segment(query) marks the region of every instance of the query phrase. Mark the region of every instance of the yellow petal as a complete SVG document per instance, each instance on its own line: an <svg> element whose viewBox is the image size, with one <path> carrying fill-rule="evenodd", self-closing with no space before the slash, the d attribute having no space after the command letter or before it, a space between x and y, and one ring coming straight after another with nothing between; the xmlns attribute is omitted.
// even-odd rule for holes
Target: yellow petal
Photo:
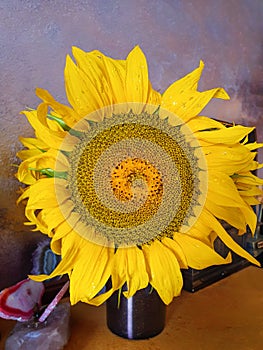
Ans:
<svg viewBox="0 0 263 350"><path fill-rule="evenodd" d="M168 305L172 301L173 297L177 296L180 294L183 284L183 282L179 264L175 256L172 251L164 246L163 244L156 240L149 245L144 245L142 249L145 256L146 263L149 276L149 281L153 288L155 288L164 303Z"/></svg>
<svg viewBox="0 0 263 350"><path fill-rule="evenodd" d="M188 268L187 260L184 252L181 247L175 240L165 237L166 238L162 239L162 243L173 252L177 259L180 266L180 268Z"/></svg>
<svg viewBox="0 0 263 350"><path fill-rule="evenodd" d="M17 154L20 158L25 158L23 162L19 166L17 174L17 178L22 182L26 184L33 184L38 178L43 177L38 170L47 169L54 169L56 165L56 170L66 172L68 169L68 161L66 157L61 153L53 149L50 149L46 152L42 152L38 150L31 149L29 150L22 151ZM58 159L58 154L60 155Z"/></svg>
<svg viewBox="0 0 263 350"><path fill-rule="evenodd" d="M239 192L242 198L247 197L251 197L262 196L263 193L261 189L260 189L255 186L251 186L246 189L239 190Z"/></svg>
<svg viewBox="0 0 263 350"><path fill-rule="evenodd" d="M48 225L43 223L41 215L38 214L39 210L45 209L50 210L58 207L58 203L55 191L50 190L54 184L54 178L42 178L44 179L39 179L36 183L30 186L27 191L26 191L19 197L18 202L26 198L28 198L25 210L25 216L29 219L31 223L35 224L43 233L50 234L47 230ZM65 191L64 198L65 202L69 197L67 191ZM61 185L62 189L65 186Z"/></svg>
<svg viewBox="0 0 263 350"><path fill-rule="evenodd" d="M126 278L128 291L123 293L128 298L134 295L136 291L145 288L149 282L149 278L146 269L145 259L143 253L139 248L135 247L126 248L118 249L117 254L119 250L123 250L123 252L126 256Z"/></svg>
<svg viewBox="0 0 263 350"><path fill-rule="evenodd" d="M202 92L197 91L198 82L200 78L204 65L201 60L199 67L189 74L173 83L164 93L162 97L162 107L167 109L176 114L185 121L187 121L199 114L212 98L217 98L230 99L224 89L218 88Z"/></svg>
<svg viewBox="0 0 263 350"><path fill-rule="evenodd" d="M112 98L112 102L116 104L121 103L127 102L125 91L125 83L126 65L126 61L122 60L115 60L102 54L101 52L97 51L92 51L90 54L94 56L98 65L102 64L102 68L104 72L107 83L111 92Z"/></svg>
<svg viewBox="0 0 263 350"><path fill-rule="evenodd" d="M148 91L148 68L146 59L144 55L139 46L136 46L129 54L127 58L127 67L125 85L127 102L140 102L144 103L147 101Z"/></svg>
<svg viewBox="0 0 263 350"><path fill-rule="evenodd" d="M122 293L128 298L134 295L136 291L146 287L149 281L148 275L146 271L146 268L144 256L142 252L139 248L135 247L130 247L128 248L118 248L117 252L115 253L114 258L112 272L112 287L114 291L117 290L123 286L126 281L127 285L127 291Z"/></svg>
<svg viewBox="0 0 263 350"><path fill-rule="evenodd" d="M27 187L20 190L22 191L20 192L21 194L18 199L17 198L16 204L18 204L22 201L26 199L30 196L30 186Z"/></svg>
<svg viewBox="0 0 263 350"><path fill-rule="evenodd" d="M215 231L219 238L223 241L226 246L238 255L246 259L252 263L260 267L260 263L246 251L238 244L234 241L232 237L226 232L222 226L212 214L206 209L203 210L206 210L206 225L210 227L211 227L211 229Z"/></svg>
<svg viewBox="0 0 263 350"><path fill-rule="evenodd" d="M75 304L80 300L86 302L88 302L96 296L105 285L110 276L111 270L111 264L114 251L106 246L97 245L86 240L79 237L77 237L79 248L76 254L76 259L70 278L70 294L71 304Z"/></svg>
<svg viewBox="0 0 263 350"><path fill-rule="evenodd" d="M204 131L198 132L196 133L196 137L200 140L211 143L217 143L233 145L239 142L240 141L247 135L254 130L254 127L246 127L239 125L235 126L234 126L218 130L210 131Z"/></svg>
<svg viewBox="0 0 263 350"><path fill-rule="evenodd" d="M66 252L60 262L50 275L43 274L37 275L30 275L29 277L34 280L39 282L44 280L63 275L64 274L70 274L76 260L76 256L78 252L74 246L75 245L70 245L67 249L65 248L66 242L64 244L64 241L62 247L65 252L66 249Z"/></svg>
<svg viewBox="0 0 263 350"><path fill-rule="evenodd" d="M65 72L64 70L65 78L65 86L68 100L75 110L81 117L85 117L91 113L96 111L102 108L108 104L108 100L104 101L103 97L100 92L89 78L81 69L74 64L71 58L67 55L66 61Z"/></svg>
<svg viewBox="0 0 263 350"><path fill-rule="evenodd" d="M243 202L247 205L244 207L242 207L240 208L242 212L246 219L247 224L249 227L253 235L256 229L257 222L257 218L255 213L252 208L250 204L245 201ZM244 198L246 198L245 196Z"/></svg>
<svg viewBox="0 0 263 350"><path fill-rule="evenodd" d="M54 112L58 114L69 127L73 127L80 118L80 116L71 108L56 101L52 95L46 90L37 87L36 91L36 95L52 108Z"/></svg>
<svg viewBox="0 0 263 350"><path fill-rule="evenodd" d="M41 150L43 151L48 149L49 148L47 144L41 140L39 139L33 138L29 138L19 137L19 141L26 147L30 149L36 149Z"/></svg>
<svg viewBox="0 0 263 350"><path fill-rule="evenodd" d="M211 200L207 200L206 205L207 208L209 208L210 212L219 219L226 221L228 223L242 232L246 232L246 220L240 208L238 207L228 207L226 202L226 206L222 206L218 205L212 201Z"/></svg>
<svg viewBox="0 0 263 350"><path fill-rule="evenodd" d="M127 258L126 249L118 249L114 255L113 265L112 270L112 288L114 291L120 289L125 283L127 278L126 274L127 264Z"/></svg>
<svg viewBox="0 0 263 350"><path fill-rule="evenodd" d="M203 147L204 154L205 154L208 167L210 169L222 171L223 168L225 174L231 175L249 171L253 165L254 154L247 150L244 146L240 144L236 144L228 147L224 144L219 144Z"/></svg>
<svg viewBox="0 0 263 350"><path fill-rule="evenodd" d="M54 179L52 178L42 178L44 179L39 179L35 184L31 185L30 190L30 196L28 200L27 207L29 209L36 209L49 208L56 207L58 204L56 197L56 195L54 189Z"/></svg>
<svg viewBox="0 0 263 350"><path fill-rule="evenodd" d="M245 206L233 181L230 177L224 174L217 171L210 170L208 174L208 191L207 196L209 200L214 201L215 204L224 206L227 204L228 207L240 207Z"/></svg>
<svg viewBox="0 0 263 350"><path fill-rule="evenodd" d="M160 93L154 90L151 85L150 81L149 80L148 92L147 103L151 105L161 105L161 97Z"/></svg>
<svg viewBox="0 0 263 350"><path fill-rule="evenodd" d="M251 151L255 150L259 148L263 147L263 143L259 143L255 142L254 143L250 143L243 145Z"/></svg>
<svg viewBox="0 0 263 350"><path fill-rule="evenodd" d="M210 101L211 99L223 94L224 89L216 88L202 92L189 93L185 93L181 96L176 99L176 103L168 108L172 111L172 112L176 114L185 121L187 121L194 117L198 115ZM227 95L226 93L225 99L227 99Z"/></svg>
<svg viewBox="0 0 263 350"><path fill-rule="evenodd" d="M35 172L29 170L29 165L27 161L24 161L19 165L17 174L16 175L17 179L21 182L28 185L34 184L37 180L39 178ZM31 164L32 168L35 168L35 162L34 162Z"/></svg>
<svg viewBox="0 0 263 350"><path fill-rule="evenodd" d="M260 178L248 171L249 172L244 173L240 173L235 176L234 177L233 179L237 187L244 185L247 187L248 185L251 186L258 186L263 184L263 179Z"/></svg>
<svg viewBox="0 0 263 350"><path fill-rule="evenodd" d="M62 222L56 227L54 236L53 237L50 246L51 244L51 249L57 254L61 254L62 244L62 239L72 232L77 224L79 222L80 218L78 214L74 212L73 211L70 215L70 220Z"/></svg>
<svg viewBox="0 0 263 350"><path fill-rule="evenodd" d="M37 149L33 149L33 148L31 149L18 151L17 153L17 157L18 157L22 160L26 160L26 159L41 155L42 154L44 153Z"/></svg>
<svg viewBox="0 0 263 350"><path fill-rule="evenodd" d="M224 129L225 127L222 123L213 119L203 116L198 116L194 118L193 118L187 122L188 127L194 132L215 129Z"/></svg>
<svg viewBox="0 0 263 350"><path fill-rule="evenodd" d="M209 171L209 184L207 196L208 200L212 201L216 204L222 206L233 207L240 208L245 218L246 222L249 226L252 232L254 232L256 224L256 218L252 208L248 206L246 202L244 201L231 178L225 174L214 171Z"/></svg>
<svg viewBox="0 0 263 350"><path fill-rule="evenodd" d="M187 234L192 237L197 239L207 245L211 247L213 246L211 240L211 229L205 224L205 220L203 220L204 215L205 217L205 212L202 210L199 216L193 226L189 228L189 230L185 232Z"/></svg>
<svg viewBox="0 0 263 350"><path fill-rule="evenodd" d="M59 225L67 219L72 211L73 211L74 207L73 203L71 201L71 205L69 205L70 201L67 201L67 213L64 205L62 214L60 207L58 207L50 209L49 208L41 210L41 211L38 216L45 224L46 222L47 230L47 234L51 237L52 237L54 233L53 232L56 228Z"/></svg>
<svg viewBox="0 0 263 350"><path fill-rule="evenodd" d="M198 83L200 79L202 72L204 68L204 62L200 61L199 67L180 79L179 79L172 84L171 85L165 92L163 98L167 99L170 95L172 99L172 96L178 94L178 92L182 93L185 91L189 90L196 91L198 87Z"/></svg>
<svg viewBox="0 0 263 350"><path fill-rule="evenodd" d="M24 111L22 112L27 118L29 122L35 130L37 137L41 140L45 142L51 147L58 150L61 146L63 140L67 135L68 143L76 144L77 140L76 138L70 135L64 131L58 131L52 130L49 126L47 122L47 105L42 103L38 107L37 111ZM67 144L63 143L63 149L67 151L72 149L70 147L66 147ZM55 123L55 121L49 121Z"/></svg>
<svg viewBox="0 0 263 350"><path fill-rule="evenodd" d="M243 196L245 197L242 197L245 203L249 205L250 206L252 206L260 204L261 202L260 200L254 197L249 197Z"/></svg>
<svg viewBox="0 0 263 350"><path fill-rule="evenodd" d="M17 174L16 175L17 179L21 182L27 185L29 185L34 184L37 180L37 178L33 175L27 171L23 171L23 169L19 168L19 170Z"/></svg>
<svg viewBox="0 0 263 350"><path fill-rule="evenodd" d="M33 209L26 209L26 217L28 218L29 222L24 223L27 225L35 225L35 229L32 231L39 231L45 234L49 235L49 233L47 227L47 223L41 219L41 213L36 211Z"/></svg>
<svg viewBox="0 0 263 350"><path fill-rule="evenodd" d="M217 253L213 249L202 242L189 236L186 234L178 233L174 233L174 239L181 247L186 257L188 266L195 269L203 269L213 265L217 265L226 264L231 262L231 253L225 259Z"/></svg>
<svg viewBox="0 0 263 350"><path fill-rule="evenodd" d="M112 95L109 84L105 76L105 69L102 60L96 55L93 54L95 52L87 53L76 47L72 48L73 55L76 61L77 65L85 74L88 82L93 85L102 97L103 103L105 106L110 105L113 103Z"/></svg>

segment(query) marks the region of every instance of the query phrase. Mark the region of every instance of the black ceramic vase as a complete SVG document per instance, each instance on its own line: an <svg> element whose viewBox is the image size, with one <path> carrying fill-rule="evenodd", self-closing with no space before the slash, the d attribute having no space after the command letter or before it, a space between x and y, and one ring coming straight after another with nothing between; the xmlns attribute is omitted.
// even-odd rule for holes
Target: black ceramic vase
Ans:
<svg viewBox="0 0 263 350"><path fill-rule="evenodd" d="M124 297L122 293L120 294L117 290L107 301L107 323L108 327L113 333L125 338L132 339L143 339L150 338L159 334L164 329L165 323L166 306L161 299L156 291L149 286L147 288L137 291L134 296L128 299Z"/></svg>

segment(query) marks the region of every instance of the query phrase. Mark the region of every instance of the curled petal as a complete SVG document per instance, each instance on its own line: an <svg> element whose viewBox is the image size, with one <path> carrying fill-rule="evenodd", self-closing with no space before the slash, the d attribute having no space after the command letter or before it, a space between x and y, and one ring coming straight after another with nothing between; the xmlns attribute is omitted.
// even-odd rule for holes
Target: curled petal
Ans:
<svg viewBox="0 0 263 350"><path fill-rule="evenodd" d="M226 264L232 262L230 253L225 259L217 253L212 248L200 241L196 239L185 234L176 233L174 236L174 240L180 245L186 257L188 266L192 268L200 270L208 267L213 265L217 265Z"/></svg>
<svg viewBox="0 0 263 350"><path fill-rule="evenodd" d="M207 210L206 211L207 215L206 216L206 223L211 229L215 231L219 238L224 242L227 247L240 256L246 259L252 263L260 267L260 263L246 251L238 244L232 239L232 238L225 230L222 226L212 214Z"/></svg>
<svg viewBox="0 0 263 350"><path fill-rule="evenodd" d="M251 132L254 130L254 127L246 127L239 125L230 127L218 130L210 131L202 131L198 133L196 133L197 138L201 141L205 141L207 143L214 143L234 145L240 141L245 137Z"/></svg>
<svg viewBox="0 0 263 350"><path fill-rule="evenodd" d="M216 98L229 99L229 97L223 88L217 88L202 92L197 92L198 82L201 76L202 71L204 67L204 64L201 60L199 67L192 72L172 84L164 93L162 97L162 107L166 108L176 114L185 121L188 121L199 114L212 98Z"/></svg>

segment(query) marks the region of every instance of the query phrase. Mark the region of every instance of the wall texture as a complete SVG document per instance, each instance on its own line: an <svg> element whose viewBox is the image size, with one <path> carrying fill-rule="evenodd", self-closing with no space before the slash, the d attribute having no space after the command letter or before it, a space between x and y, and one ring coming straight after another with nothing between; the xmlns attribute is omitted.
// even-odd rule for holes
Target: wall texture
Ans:
<svg viewBox="0 0 263 350"><path fill-rule="evenodd" d="M227 90L231 97L231 102L214 101L206 109L204 113L227 121L257 126L259 140L263 141L262 127L263 123L263 49L262 44L263 22L263 0L136 0L132 1L126 0L107 1L103 0L71 0L65 1L51 0L1 0L0 5L0 70L1 74L0 87L1 94L0 121L1 130L0 145L0 274L0 289L15 282L27 274L30 268L30 253L41 235L37 233L31 233L23 227L23 208L15 205L19 185L14 176L16 169L12 164L17 163L16 152L22 148L18 140L19 135L30 136L33 132L24 117L18 113L27 106L35 107L39 102L33 91L37 86L48 89L59 101L65 102L63 75L65 57L71 50L71 46L75 45L85 50L98 49L115 58L124 58L135 45L139 44L147 56L151 80L154 88L163 91L175 80L195 68L203 58L206 66L200 86L200 90L220 86Z"/></svg>

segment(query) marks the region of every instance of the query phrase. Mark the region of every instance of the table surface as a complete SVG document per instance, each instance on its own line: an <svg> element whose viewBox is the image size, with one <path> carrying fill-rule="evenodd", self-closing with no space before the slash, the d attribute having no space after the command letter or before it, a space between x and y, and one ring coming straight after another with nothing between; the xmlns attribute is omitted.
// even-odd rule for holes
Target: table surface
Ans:
<svg viewBox="0 0 263 350"><path fill-rule="evenodd" d="M71 336L69 342L63 350L99 350L103 349L142 350L231 350L263 350L263 269L250 266L193 294L185 291L167 307L166 324L164 331L159 335L151 339L134 341L123 339L113 334L107 329L105 305L97 307L79 303L71 308ZM16 322L0 319L0 330L1 334L0 349L4 349L5 340Z"/></svg>

